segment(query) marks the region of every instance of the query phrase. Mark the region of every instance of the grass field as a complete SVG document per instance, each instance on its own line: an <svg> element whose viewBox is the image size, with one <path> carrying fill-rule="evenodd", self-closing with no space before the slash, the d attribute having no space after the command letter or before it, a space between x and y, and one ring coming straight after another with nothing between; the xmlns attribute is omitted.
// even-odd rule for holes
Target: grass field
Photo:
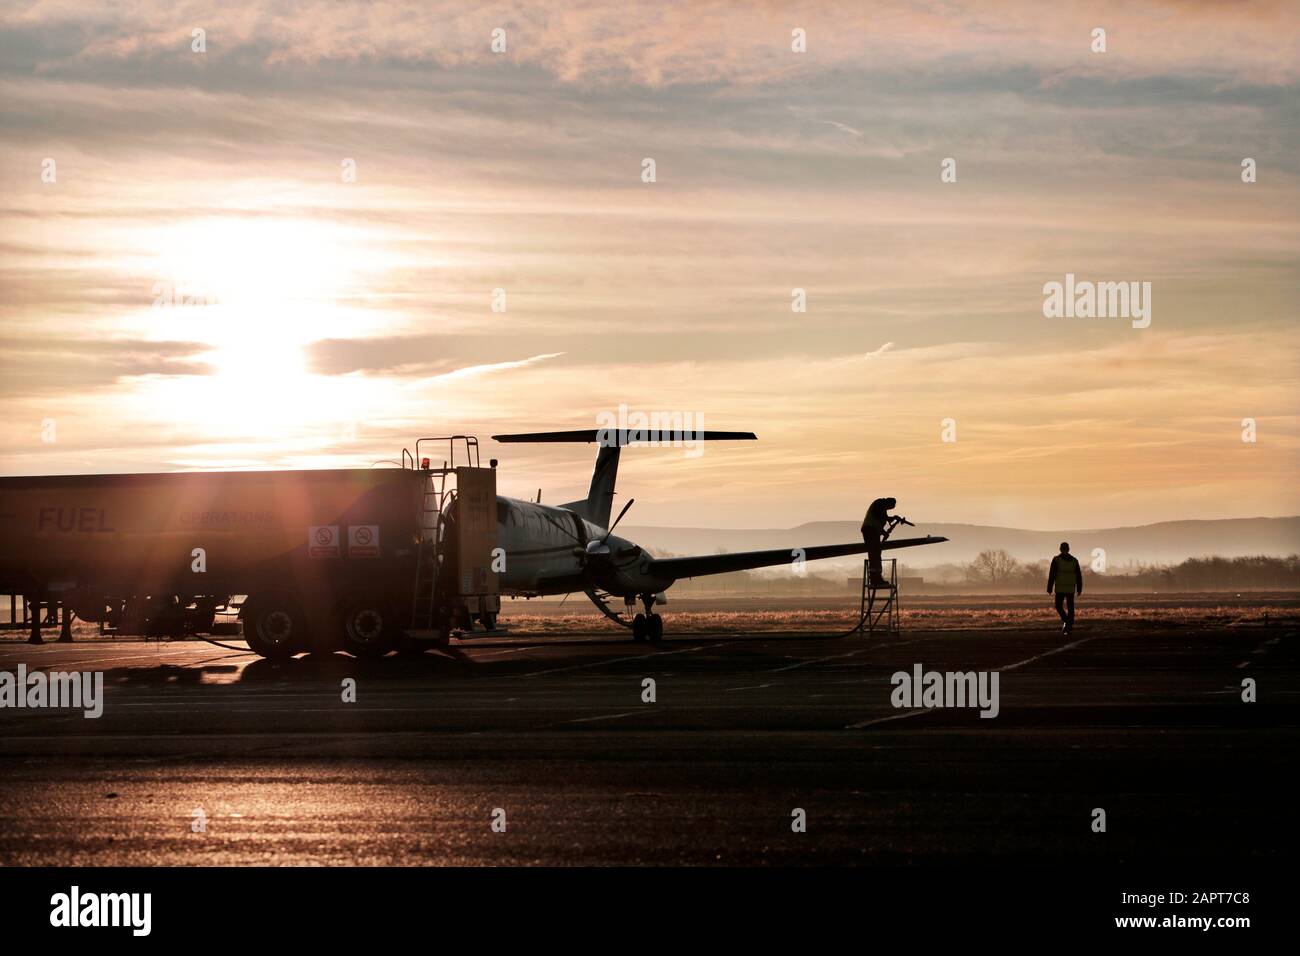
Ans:
<svg viewBox="0 0 1300 956"><path fill-rule="evenodd" d="M1093 623L1130 624L1142 627L1295 625L1300 622L1300 592L1250 592L1238 594L1082 595L1075 608L1080 629ZM849 597L811 598L778 598L726 597L673 600L670 593L669 603L661 608L669 635L732 633L836 632L851 628L859 618L859 600ZM1059 626L1050 595L958 596L901 596L901 626L933 630L982 630L1041 626L1051 629ZM501 623L509 633L549 635L601 632L618 633L618 627L607 620L580 594L567 599L503 600ZM97 639L97 626L76 620L73 639ZM0 639L23 640L27 633L9 629ZM46 639L55 639L57 630L46 628ZM620 610L623 605L611 602L611 608Z"/></svg>
<svg viewBox="0 0 1300 956"><path fill-rule="evenodd" d="M1124 623L1150 626L1300 624L1300 592L1273 593L1158 595L1082 595L1076 604L1077 626L1093 622ZM661 609L670 633L830 631L852 627L860 615L858 599L795 599L697 598L675 601L671 601ZM1048 628L1060 627L1050 595L1036 596L901 597L901 626L937 629L1021 628L1039 623ZM583 596L573 596L562 605L555 601L503 601L501 619L512 633L558 633L589 630L608 625Z"/></svg>

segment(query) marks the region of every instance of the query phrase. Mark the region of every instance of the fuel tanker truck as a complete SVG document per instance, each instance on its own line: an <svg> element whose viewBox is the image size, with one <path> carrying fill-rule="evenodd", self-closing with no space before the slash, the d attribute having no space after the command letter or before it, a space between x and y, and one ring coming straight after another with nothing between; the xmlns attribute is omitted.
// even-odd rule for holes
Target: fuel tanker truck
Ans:
<svg viewBox="0 0 1300 956"><path fill-rule="evenodd" d="M419 649L479 624L492 628L500 603L493 563L497 527L494 467L479 468L477 441L471 436L417 441L415 456L404 449L400 466L364 469L90 475L0 478L0 592L25 595L31 603L59 603L80 618L117 633L167 635L212 633L217 615L243 595L238 614L245 639L255 653L272 658L341 649L358 656L378 656L392 649ZM446 442L450 453L436 469L420 452L425 442Z"/></svg>

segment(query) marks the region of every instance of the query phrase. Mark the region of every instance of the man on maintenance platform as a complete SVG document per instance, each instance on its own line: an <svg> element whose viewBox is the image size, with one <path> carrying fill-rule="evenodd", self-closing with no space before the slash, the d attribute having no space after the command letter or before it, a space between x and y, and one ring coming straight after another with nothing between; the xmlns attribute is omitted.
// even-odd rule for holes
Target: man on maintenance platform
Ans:
<svg viewBox="0 0 1300 956"><path fill-rule="evenodd" d="M1060 553L1051 560L1047 584L1047 593L1052 593L1054 586L1056 591L1055 608L1062 621L1062 634L1068 634L1072 632L1075 616L1075 595L1083 592L1082 572L1078 561L1070 553L1068 542L1061 542Z"/></svg>
<svg viewBox="0 0 1300 956"><path fill-rule="evenodd" d="M895 498L877 498L870 505L861 528L864 542L868 547L870 587L888 587L888 582L883 578L882 571L881 547L891 516L887 513L898 505Z"/></svg>

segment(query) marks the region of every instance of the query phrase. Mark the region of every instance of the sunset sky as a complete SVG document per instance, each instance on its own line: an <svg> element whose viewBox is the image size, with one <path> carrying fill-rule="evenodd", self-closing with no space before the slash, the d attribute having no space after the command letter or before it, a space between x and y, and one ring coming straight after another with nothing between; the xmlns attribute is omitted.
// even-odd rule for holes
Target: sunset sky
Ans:
<svg viewBox="0 0 1300 956"><path fill-rule="evenodd" d="M425 435L476 432L501 463L500 491L556 503L585 495L593 448L493 446L490 433L583 427L616 406L702 415L706 428L756 430L758 444L712 446L698 459L667 448L625 452L619 490L638 499L634 524L767 527L860 516L871 498L891 493L909 518L1047 528L1300 513L1300 280L1300 13L1294 3L844 3L774 4L277 3L9 3L0 12L0 474L367 466ZM1153 320L1043 318L1043 285L1069 274L1093 281L1151 282ZM957 182L940 182L941 162L956 159ZM807 312L791 311L793 288L806 289ZM1242 442L1242 419L1255 419L1258 441ZM1257 183L1241 181L1245 157L1257 162ZM1106 29L1106 53L1092 52L1095 27ZM655 159L656 182L642 182L643 159ZM806 31L807 52L791 50L794 29ZM506 312L493 312L493 289L505 289ZM505 30L506 52L490 49L495 28ZM193 30L205 30L206 52L193 52ZM940 440L949 417L958 440Z"/></svg>

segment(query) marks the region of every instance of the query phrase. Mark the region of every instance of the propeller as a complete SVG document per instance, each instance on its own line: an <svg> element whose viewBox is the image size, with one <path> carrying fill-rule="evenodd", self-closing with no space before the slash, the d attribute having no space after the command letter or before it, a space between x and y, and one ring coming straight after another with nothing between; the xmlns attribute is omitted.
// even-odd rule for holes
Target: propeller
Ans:
<svg viewBox="0 0 1300 956"><path fill-rule="evenodd" d="M632 497L622 509L602 539L589 541L584 549L575 549L575 553L585 560L595 557L607 557L611 554L607 543L608 539L623 517L636 500Z"/></svg>

